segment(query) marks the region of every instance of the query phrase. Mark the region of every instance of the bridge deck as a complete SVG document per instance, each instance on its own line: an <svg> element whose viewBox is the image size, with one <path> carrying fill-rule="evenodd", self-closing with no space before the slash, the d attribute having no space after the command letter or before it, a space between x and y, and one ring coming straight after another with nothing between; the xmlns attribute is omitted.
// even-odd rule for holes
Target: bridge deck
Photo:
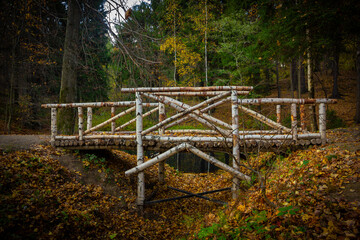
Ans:
<svg viewBox="0 0 360 240"><path fill-rule="evenodd" d="M231 138L225 138L219 135L202 135L198 134L195 136L187 135L183 134L179 136L179 134L167 134L165 135L149 135L144 137L142 144L145 150L162 152L178 145L182 142L186 142L191 144L195 147L205 151L216 152L216 151L229 152L233 149L233 143ZM83 150L88 149L117 149L136 150L137 145L135 135L124 134L110 135L105 133L86 136L85 135L83 140L79 140L79 138L73 137L58 136L52 144L53 146L62 148ZM239 142L240 150L252 151L260 149L262 151L274 151L282 149L293 148L300 148L305 146L322 144L322 141L318 135L319 134L304 134L304 138L302 135L298 135L298 140L293 140L291 135L258 135L258 139L246 139L246 135L240 135L240 140Z"/></svg>

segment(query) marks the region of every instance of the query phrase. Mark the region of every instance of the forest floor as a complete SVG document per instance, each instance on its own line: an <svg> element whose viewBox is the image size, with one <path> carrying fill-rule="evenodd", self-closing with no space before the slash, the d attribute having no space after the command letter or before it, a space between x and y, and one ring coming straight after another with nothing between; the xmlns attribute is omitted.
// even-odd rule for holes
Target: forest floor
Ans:
<svg viewBox="0 0 360 240"><path fill-rule="evenodd" d="M292 238L309 239L315 238L338 239L355 239L360 237L359 229L360 225L360 127L353 127L328 131L328 136L334 143L323 146L315 146L308 149L291 152L286 156L277 156L268 153L249 159L254 167L272 166L268 170L266 195L269 200L276 204L276 208L270 207L264 199L258 185L243 188L242 196L237 202L231 202L230 192L223 192L209 195L209 197L224 201L230 201L228 206L224 206L197 198L193 198L147 206L143 215L138 215L135 204L136 194L136 176L124 177L124 171L136 165L136 156L119 151L97 153L93 152L69 152L42 145L31 145L31 139L45 143L43 137L31 136L25 141L19 141L20 136L11 136L14 145L1 150L0 161L0 238L5 239L30 238L41 239L77 238L92 239L102 238L115 239L207 239L251 238L286 239ZM166 185L158 185L157 180L157 168L153 167L146 171L147 197L156 192L156 199L174 197L182 195L165 187L170 186L192 192L202 192L231 186L231 176L223 171L207 174L184 174L166 165Z"/></svg>

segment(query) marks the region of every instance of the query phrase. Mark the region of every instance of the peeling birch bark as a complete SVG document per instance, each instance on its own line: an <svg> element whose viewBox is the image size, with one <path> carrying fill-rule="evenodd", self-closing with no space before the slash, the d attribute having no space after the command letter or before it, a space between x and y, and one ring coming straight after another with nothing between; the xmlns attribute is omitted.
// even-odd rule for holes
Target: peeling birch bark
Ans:
<svg viewBox="0 0 360 240"><path fill-rule="evenodd" d="M144 161L143 143L142 140L143 123L142 114L143 109L142 102L142 98L141 94L137 92L136 95L136 119L137 117L136 124L136 133L137 155L137 166L141 165ZM144 172L139 172L138 175L137 199L137 204L140 209L138 209L142 212L145 199L145 181Z"/></svg>
<svg viewBox="0 0 360 240"><path fill-rule="evenodd" d="M79 136L79 140L82 141L83 139L83 109L82 107L78 107L78 126Z"/></svg>
<svg viewBox="0 0 360 240"><path fill-rule="evenodd" d="M95 130L96 130L108 124L109 124L119 118L135 110L136 108L136 106L134 106L124 111L109 119L104 122L97 125L93 127L92 128L85 131L84 134L87 134L94 131Z"/></svg>
<svg viewBox="0 0 360 240"><path fill-rule="evenodd" d="M87 107L87 130L91 129L92 127L92 116L93 118L92 111L92 107Z"/></svg>
<svg viewBox="0 0 360 240"><path fill-rule="evenodd" d="M291 124L293 140L297 140L298 135L297 130L297 113L296 104L294 103L292 104L291 105Z"/></svg>
<svg viewBox="0 0 360 240"><path fill-rule="evenodd" d="M239 108L243 111L247 113L249 115L258 120L271 127L288 133L291 132L291 129L288 128L277 123L261 114L254 111L245 107L240 105ZM242 102L239 103L242 104Z"/></svg>

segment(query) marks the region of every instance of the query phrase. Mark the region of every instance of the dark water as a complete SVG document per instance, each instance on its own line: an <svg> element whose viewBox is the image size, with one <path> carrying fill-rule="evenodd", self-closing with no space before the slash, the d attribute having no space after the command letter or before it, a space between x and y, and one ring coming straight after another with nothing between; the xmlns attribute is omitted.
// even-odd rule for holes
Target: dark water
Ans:
<svg viewBox="0 0 360 240"><path fill-rule="evenodd" d="M167 158L166 163L178 170L183 172L192 173L200 173L213 172L219 169L219 168L212 164L191 153L185 152L181 152L179 153L174 155L168 159ZM208 154L213 156L214 157L218 160L227 164L229 164L229 155L225 153L208 153Z"/></svg>
<svg viewBox="0 0 360 240"><path fill-rule="evenodd" d="M185 152L181 152L172 156L165 161L172 167L182 172L191 173L201 173L214 172L219 169L219 168L214 165L191 153ZM230 160L229 154L220 152L214 153L206 153L214 157L218 160L224 163L229 164ZM145 156L149 157L150 159L154 157L159 153L151 151L145 151ZM131 154L136 155L136 151L126 151Z"/></svg>

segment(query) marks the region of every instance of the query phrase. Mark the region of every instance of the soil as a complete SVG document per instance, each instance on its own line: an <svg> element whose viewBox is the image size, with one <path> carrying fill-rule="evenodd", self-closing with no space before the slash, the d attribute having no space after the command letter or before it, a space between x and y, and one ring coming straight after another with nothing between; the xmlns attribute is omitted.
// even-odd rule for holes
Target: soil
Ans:
<svg viewBox="0 0 360 240"><path fill-rule="evenodd" d="M37 145L41 144L42 145L49 145L50 137L49 135L0 135L0 150L5 151L20 150L24 150L31 149Z"/></svg>

